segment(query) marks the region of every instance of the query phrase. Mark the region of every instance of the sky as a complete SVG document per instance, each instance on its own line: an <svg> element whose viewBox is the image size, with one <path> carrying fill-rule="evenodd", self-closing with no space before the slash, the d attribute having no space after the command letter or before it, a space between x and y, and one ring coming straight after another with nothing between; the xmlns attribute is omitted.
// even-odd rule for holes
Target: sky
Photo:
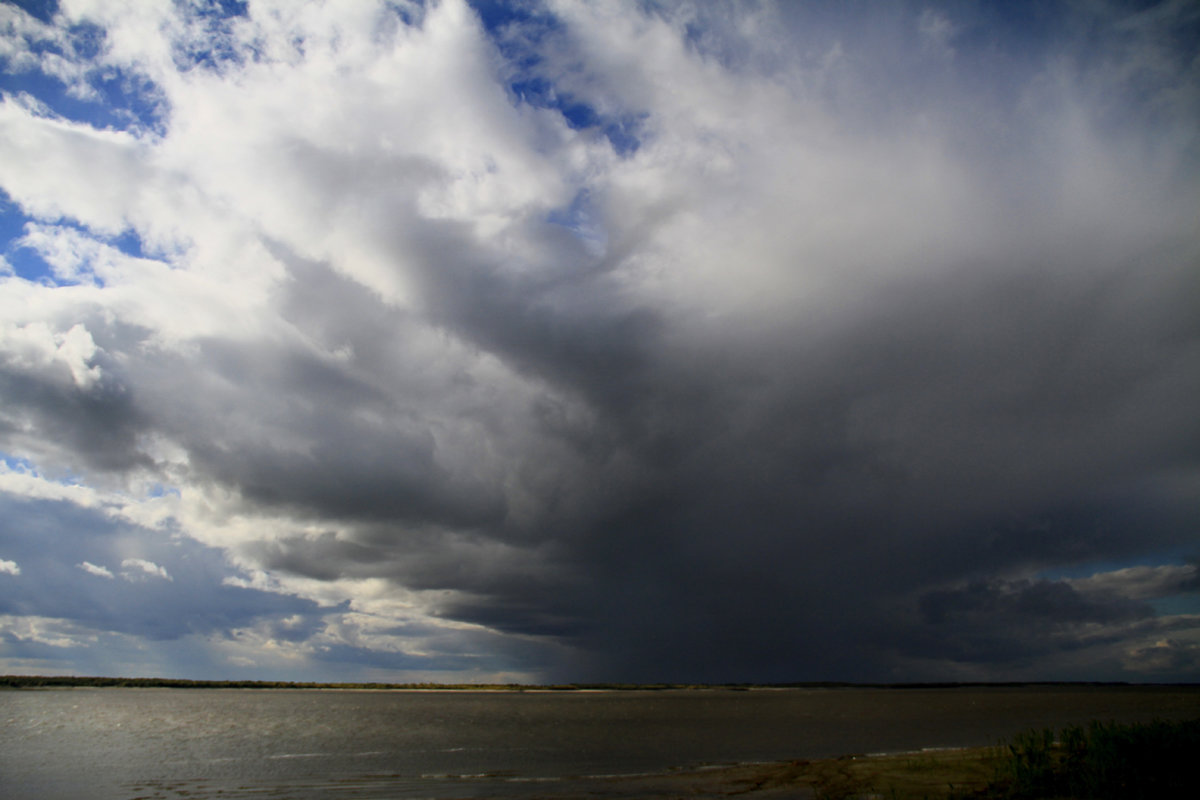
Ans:
<svg viewBox="0 0 1200 800"><path fill-rule="evenodd" d="M0 5L0 673L387 682L1199 681L1200 671L1200 6L1192 2L738 2L41 0Z"/></svg>

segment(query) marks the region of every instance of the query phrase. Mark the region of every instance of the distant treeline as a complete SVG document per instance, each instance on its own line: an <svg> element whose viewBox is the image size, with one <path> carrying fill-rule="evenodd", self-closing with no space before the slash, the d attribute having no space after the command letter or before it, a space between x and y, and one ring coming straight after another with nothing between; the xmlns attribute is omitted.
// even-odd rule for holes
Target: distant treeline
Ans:
<svg viewBox="0 0 1200 800"><path fill-rule="evenodd" d="M717 689L732 690L818 688L872 688L905 689L1056 686L1066 687L1147 686L1123 682L1045 682L967 683L894 683L880 684L833 682L805 682L764 684L742 683L708 684L684 683L622 683L510 684L380 683L339 683L238 680L193 680L161 678L78 676L39 676L9 675L0 677L0 689L75 687L95 687L214 689L242 688L254 689L430 690L519 691L587 691L708 690Z"/></svg>
<svg viewBox="0 0 1200 800"><path fill-rule="evenodd" d="M465 689L518 690L532 687L516 684L446 684L424 683L341 683L241 680L196 680L160 678L101 677L91 676L11 676L0 676L0 688L115 687L136 688L224 689L233 688L264 689L409 689ZM549 688L577 688L573 687L544 687Z"/></svg>

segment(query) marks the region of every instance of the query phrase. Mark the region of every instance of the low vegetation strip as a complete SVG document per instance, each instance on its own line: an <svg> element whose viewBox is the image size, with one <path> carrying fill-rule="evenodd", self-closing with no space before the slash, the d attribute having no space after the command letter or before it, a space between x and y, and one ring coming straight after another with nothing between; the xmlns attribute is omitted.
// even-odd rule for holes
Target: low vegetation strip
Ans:
<svg viewBox="0 0 1200 800"><path fill-rule="evenodd" d="M1117 682L951 682L929 683L865 683L821 681L761 684L755 683L628 683L500 684L467 683L459 684L435 683L368 683L300 682L249 680L197 680L148 677L0 675L0 689L70 687L91 688L120 687L165 688L346 689L541 691L627 690L632 691L718 689L747 691L757 689L910 689L1020 688L1041 687L1194 687L1200 684L1161 684Z"/></svg>
<svg viewBox="0 0 1200 800"><path fill-rule="evenodd" d="M883 798L887 800L1141 800L1175 797L1200 797L1200 772L1195 761L1200 752L1200 720L1130 724L1095 722L1083 726L1027 731L996 747L871 757L854 757L795 763L776 775L763 771L751 792L778 786L783 778L794 785L808 785L819 800L850 800L854 798Z"/></svg>
<svg viewBox="0 0 1200 800"><path fill-rule="evenodd" d="M1006 796L1014 799L1060 797L1104 800L1200 796L1200 778L1195 761L1200 752L1200 719L1181 722L1158 722L1125 725L1097 722L1084 726L1067 727L1057 734L1051 730L1032 731L1016 738L1007 746L1006 773L998 784L1006 790Z"/></svg>
<svg viewBox="0 0 1200 800"><path fill-rule="evenodd" d="M450 684L412 683L336 683L236 680L196 680L161 678L122 677L0 675L0 689L79 688L165 688L188 689L426 689L474 689L517 690L525 687L513 684Z"/></svg>

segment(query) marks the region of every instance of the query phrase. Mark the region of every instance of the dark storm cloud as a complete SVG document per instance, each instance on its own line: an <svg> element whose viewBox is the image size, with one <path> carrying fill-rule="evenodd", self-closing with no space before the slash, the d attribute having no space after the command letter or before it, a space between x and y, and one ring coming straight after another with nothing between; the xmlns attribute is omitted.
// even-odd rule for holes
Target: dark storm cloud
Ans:
<svg viewBox="0 0 1200 800"><path fill-rule="evenodd" d="M152 425L185 444L194 466L212 480L239 490L249 504L322 517L366 521L386 520L459 526L493 523L505 512L501 495L466 474L452 474L434 461L435 427L422 410L441 391L454 391L435 382L457 380L453 368L443 368L405 350L409 341L424 333L413 321L361 288L314 265L295 260L296 280L285 298L284 317L299 320L315 340L353 353L353 358L331 359L300 339L253 346L214 337L196 343L206 370L188 375L188 360L174 357L146 366L141 379L159 415Z"/></svg>
<svg viewBox="0 0 1200 800"><path fill-rule="evenodd" d="M924 621L938 630L937 639L953 647L961 642L981 639L1014 647L1038 647L1039 629L1056 629L1088 623L1110 624L1153 617L1153 610L1146 604L1121 598L1088 599L1063 582L1023 580L1008 582L973 583L962 589L931 592L920 597L920 610Z"/></svg>
<svg viewBox="0 0 1200 800"><path fill-rule="evenodd" d="M589 602L560 604L576 616L585 607L602 662L633 660L628 676L657 669L710 679L757 670L756 677L783 680L790 675L877 674L866 638L889 615L888 606L923 585L1065 559L1078 562L1153 547L1168 549L1191 542L1192 530L1139 507L1140 517L1120 507L1126 484L1142 475L1148 461L1165 471L1187 466L1198 445L1187 398L1196 387L1197 372L1186 365L1198 331L1182 295L1190 265L1178 262L1136 275L1141 298L1129 298L1133 275L1086 275L1057 285L1018 263L1011 277L959 278L888 299L874 314L826 337L815 354L806 342L773 342L764 351L691 353L671 364L653 337L605 337L593 329L570 328L558 343L564 364L551 363L545 372L554 377L574 371L592 376L571 384L588 397L618 450L641 470L636 488L612 499L567 542L565 560L588 578L573 590ZM529 603L516 586L510 601L457 606L448 613L502 629L525 630L531 607L545 610L545 597ZM1004 614L978 615L971 622L998 642L991 654L998 661L1018 655L1019 622ZM599 351L608 346L640 352L610 379L609 365L573 348L572 334ZM1043 609L1048 624L1077 622L1069 598ZM521 350L550 359L554 345ZM498 336L485 344L497 349L511 340Z"/></svg>
<svg viewBox="0 0 1200 800"><path fill-rule="evenodd" d="M66 369L36 372L11 365L0 364L0 394L5 398L6 406L0 413L0 425L10 436L19 437L24 430L34 429L49 432L51 441L77 455L92 469L120 472L148 465L146 458L137 451L135 439L146 423L128 389L117 380L104 379L83 388L71 382Z"/></svg>

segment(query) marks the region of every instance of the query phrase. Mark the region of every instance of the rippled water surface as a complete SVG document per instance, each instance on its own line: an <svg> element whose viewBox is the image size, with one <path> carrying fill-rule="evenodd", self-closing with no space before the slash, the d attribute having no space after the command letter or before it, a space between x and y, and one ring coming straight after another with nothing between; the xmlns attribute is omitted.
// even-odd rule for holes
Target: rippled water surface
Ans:
<svg viewBox="0 0 1200 800"><path fill-rule="evenodd" d="M7 798L330 797L473 797L584 793L595 776L653 773L699 765L988 744L1028 728L1098 719L1127 721L1200 717L1200 688L1137 687L1133 688L1044 687L1036 688L719 690L519 693L207 689L82 689L0 691L0 795Z"/></svg>

